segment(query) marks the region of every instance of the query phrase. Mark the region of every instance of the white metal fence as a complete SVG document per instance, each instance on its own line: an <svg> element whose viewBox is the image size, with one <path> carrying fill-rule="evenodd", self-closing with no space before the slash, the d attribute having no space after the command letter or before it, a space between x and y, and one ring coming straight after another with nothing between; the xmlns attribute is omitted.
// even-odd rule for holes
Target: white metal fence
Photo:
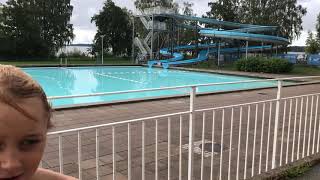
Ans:
<svg viewBox="0 0 320 180"><path fill-rule="evenodd" d="M319 93L313 94L307 94L291 97L281 97L282 82L286 80L314 78L316 77L305 77L301 78L291 78L268 80L261 81L278 81L277 99L268 100L204 109L195 109L195 103L197 86L190 86L190 107L189 111L130 120L75 129L53 132L48 134L48 144L53 150L45 154L42 163L43 167L54 169L63 173L73 175L81 179L102 179L106 177L114 180L124 178L130 180L140 179L144 180L177 179L199 180L228 179L246 179L309 156L319 153L320 130L319 107ZM231 83L220 83L214 85L233 84Z"/></svg>

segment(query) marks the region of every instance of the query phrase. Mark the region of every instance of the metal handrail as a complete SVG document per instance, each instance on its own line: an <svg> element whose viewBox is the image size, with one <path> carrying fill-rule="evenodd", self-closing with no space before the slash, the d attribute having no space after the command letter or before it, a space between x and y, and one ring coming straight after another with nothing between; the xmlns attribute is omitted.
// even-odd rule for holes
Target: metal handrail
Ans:
<svg viewBox="0 0 320 180"><path fill-rule="evenodd" d="M51 132L50 132L46 135L57 135L67 133L82 131L87 130L95 129L105 127L116 126L124 124L129 124L137 122L146 121L146 120L162 118L174 116L179 115L183 115L188 114L191 112L189 111L185 111L176 113L161 115L149 117L140 118L131 120L126 120L119 122L109 123L98 125L86 127L70 129L66 130Z"/></svg>

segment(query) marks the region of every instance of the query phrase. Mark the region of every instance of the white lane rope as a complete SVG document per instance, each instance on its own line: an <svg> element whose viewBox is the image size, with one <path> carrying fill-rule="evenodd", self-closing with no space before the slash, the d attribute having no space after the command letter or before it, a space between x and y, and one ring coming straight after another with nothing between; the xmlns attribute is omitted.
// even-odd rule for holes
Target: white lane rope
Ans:
<svg viewBox="0 0 320 180"><path fill-rule="evenodd" d="M127 81L136 83L145 84L144 82L137 81L129 79L119 77L115 76L113 76L105 74L97 73L93 73L101 76L102 76L111 78L116 79Z"/></svg>
<svg viewBox="0 0 320 180"><path fill-rule="evenodd" d="M43 80L46 79L51 80L52 81L56 83L56 84L60 89L69 90L69 89L64 87L61 82L61 81L58 80L49 76L44 76L36 75L31 76L37 79L39 79L39 82L42 78Z"/></svg>
<svg viewBox="0 0 320 180"><path fill-rule="evenodd" d="M92 73L100 76L107 77L115 79L127 81L141 84L147 84L143 82L142 82L129 79L125 78L118 77L116 76L108 75L108 74L112 74L110 73L106 74L102 73L100 73L92 72ZM112 73L113 74L125 74L125 72L114 72L116 73ZM62 69L69 70L68 68L62 67L60 68ZM136 72L132 73L132 74L136 74L134 73Z"/></svg>

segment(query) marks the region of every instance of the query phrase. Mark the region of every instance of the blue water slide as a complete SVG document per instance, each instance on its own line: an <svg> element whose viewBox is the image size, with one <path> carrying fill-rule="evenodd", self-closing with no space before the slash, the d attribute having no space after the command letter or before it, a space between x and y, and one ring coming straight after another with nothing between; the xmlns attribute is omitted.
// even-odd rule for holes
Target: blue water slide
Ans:
<svg viewBox="0 0 320 180"><path fill-rule="evenodd" d="M183 65L187 64L198 63L196 62L206 61L208 58L208 53L217 53L217 48L209 50L205 48L211 47L213 47L212 43L211 45L205 44L203 44L198 46L206 49L200 51L197 58L183 60L184 56L180 53L175 53L173 54L173 58L162 60L151 60L147 63L150 68L154 65L157 64L161 65L165 68L169 68L171 66ZM248 52L252 52L264 50L272 49L272 45L266 45L262 46L250 46L247 48L244 47L240 48L221 48L220 51L221 54L225 53L246 52L248 49ZM159 51L163 55L171 55L171 54L168 49L169 48L164 48ZM195 45L188 45L184 46L179 46L174 49L181 49L179 50L185 49L189 49L193 47L194 46L195 48Z"/></svg>
<svg viewBox="0 0 320 180"><path fill-rule="evenodd" d="M216 48L218 44L216 43L209 43L211 44L206 44L190 45L186 45L178 46L173 49L178 50L186 50L191 49L189 50L198 48L200 49L215 48ZM225 43L220 43L220 46L225 46Z"/></svg>
<svg viewBox="0 0 320 180"><path fill-rule="evenodd" d="M202 61L206 61L208 58L208 54L211 53L217 53L217 49L210 49L210 51L206 50L203 50L199 53L197 58L192 59L175 61L171 62L166 62L162 63L162 66L166 69L170 67L171 66L182 65L187 64L191 64L196 63ZM244 52L247 50L249 51L247 52L252 52L259 51L263 50L272 49L272 46L270 45L267 45L263 46L251 46L247 48L244 47L240 48L224 48L220 49L220 52L221 54L226 53L232 53L239 52Z"/></svg>
<svg viewBox="0 0 320 180"><path fill-rule="evenodd" d="M174 54L173 52L173 57L169 59L159 60L149 60L148 62L148 66L151 68L153 65L160 64L168 63L173 62L180 61L184 59L184 57L181 53L177 52L175 52ZM217 47L217 44L215 43L211 44L199 44L198 46L196 45L189 45L177 46L173 49L176 50L181 50L196 49L197 47L200 49L214 48ZM164 48L160 50L160 54L164 55L165 56L171 56L171 53L168 48ZM221 46L224 46L224 43L222 43Z"/></svg>
<svg viewBox="0 0 320 180"><path fill-rule="evenodd" d="M272 32L277 30L277 27L275 26L253 26L255 27L238 28L236 29L226 30L224 31L239 32L244 32L248 33L253 32ZM194 26L186 24L178 24L178 26L183 28L197 30L217 30L219 29L205 28L204 28L200 26Z"/></svg>
<svg viewBox="0 0 320 180"><path fill-rule="evenodd" d="M212 37L217 37L229 39L235 39L252 41L265 42L275 43L280 44L288 44L290 43L288 39L280 37L268 35L257 34L241 32L231 31L220 31L212 29L213 30L205 29L199 32L201 36Z"/></svg>
<svg viewBox="0 0 320 180"><path fill-rule="evenodd" d="M208 58L208 50L201 50L199 53L197 58L190 59L177 61L162 63L162 66L166 69L170 67L172 65L178 65L189 64L196 63L202 61L206 61Z"/></svg>
<svg viewBox="0 0 320 180"><path fill-rule="evenodd" d="M208 24L219 25L223 27L241 28L259 27L268 27L272 28L274 26L264 26L258 25L246 24L231 22L225 21L209 18L198 17L194 16L190 16L175 14L169 14L171 15L166 15L164 16L174 17L178 19L188 20L201 22L204 23Z"/></svg>
<svg viewBox="0 0 320 180"><path fill-rule="evenodd" d="M270 45L266 45L262 46L249 46L248 48L244 47L240 48L224 48L220 49L220 53L231 53L242 52L246 52L247 49L249 53L250 52L254 52L256 51L267 50L272 49L272 46ZM217 50L215 49L211 50L210 49L210 53L217 53Z"/></svg>
<svg viewBox="0 0 320 180"><path fill-rule="evenodd" d="M178 26L189 29L195 29L199 30L199 35L207 37L215 37L229 39L236 39L241 40L263 42L277 44L286 45L290 43L288 39L276 36L260 34L254 34L260 32L273 32L278 28L275 26L265 26L248 24L244 24L219 20L215 19L181 15L173 14L161 14L161 16L168 17L173 17L179 19L195 21L215 25L219 25L219 27L226 30L208 28L204 28L200 26L195 27L190 25L184 24L178 24ZM168 48L161 49L160 52L163 55L173 56L172 58L163 60L152 60L148 61L149 68L156 64L163 65L164 68L167 68L172 65L177 65L188 64L206 60L208 59L208 53L218 53L217 44L202 44L200 45L190 45L180 46L174 47L173 51L180 51L199 48L204 50L200 51L197 58L185 60L182 54L178 52L171 53ZM248 52L252 52L257 51L268 49L272 49L271 45L266 46L254 46L239 48L220 48L220 53ZM225 46L224 43L219 46Z"/></svg>
<svg viewBox="0 0 320 180"><path fill-rule="evenodd" d="M161 60L149 60L148 63L149 68L151 68L153 65L165 63L173 61L178 61L184 59L184 58L183 54L176 52L174 54L173 52L173 57L169 59ZM161 49L160 52L163 55L167 55L167 56L171 55L171 51L170 53L167 48L163 48L165 49Z"/></svg>

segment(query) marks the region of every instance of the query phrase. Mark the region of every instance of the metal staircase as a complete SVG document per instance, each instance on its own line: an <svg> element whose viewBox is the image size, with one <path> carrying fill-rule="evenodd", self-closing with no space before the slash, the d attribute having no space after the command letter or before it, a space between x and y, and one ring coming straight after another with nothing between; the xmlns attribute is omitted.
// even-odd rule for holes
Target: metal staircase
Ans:
<svg viewBox="0 0 320 180"><path fill-rule="evenodd" d="M152 35L152 31L150 31L147 36L144 40L144 41L146 44L150 44L151 42ZM154 36L153 34L154 37L158 37L159 33L158 32L154 32ZM156 38L154 38L153 40L154 42Z"/></svg>
<svg viewBox="0 0 320 180"><path fill-rule="evenodd" d="M154 42L160 34L159 32L156 32L160 30L166 29L166 26L160 22L154 20L154 22L152 19L150 14L145 14L143 10L138 9L137 11L139 15L138 16L140 20L148 32L148 34L143 38L135 37L134 41L134 45L138 47L140 51L140 55L137 57L152 57L153 53L152 46L152 38Z"/></svg>
<svg viewBox="0 0 320 180"><path fill-rule="evenodd" d="M147 55L148 53L148 52L145 47L140 39L141 38L136 37L134 41L134 44L138 47L142 54Z"/></svg>

